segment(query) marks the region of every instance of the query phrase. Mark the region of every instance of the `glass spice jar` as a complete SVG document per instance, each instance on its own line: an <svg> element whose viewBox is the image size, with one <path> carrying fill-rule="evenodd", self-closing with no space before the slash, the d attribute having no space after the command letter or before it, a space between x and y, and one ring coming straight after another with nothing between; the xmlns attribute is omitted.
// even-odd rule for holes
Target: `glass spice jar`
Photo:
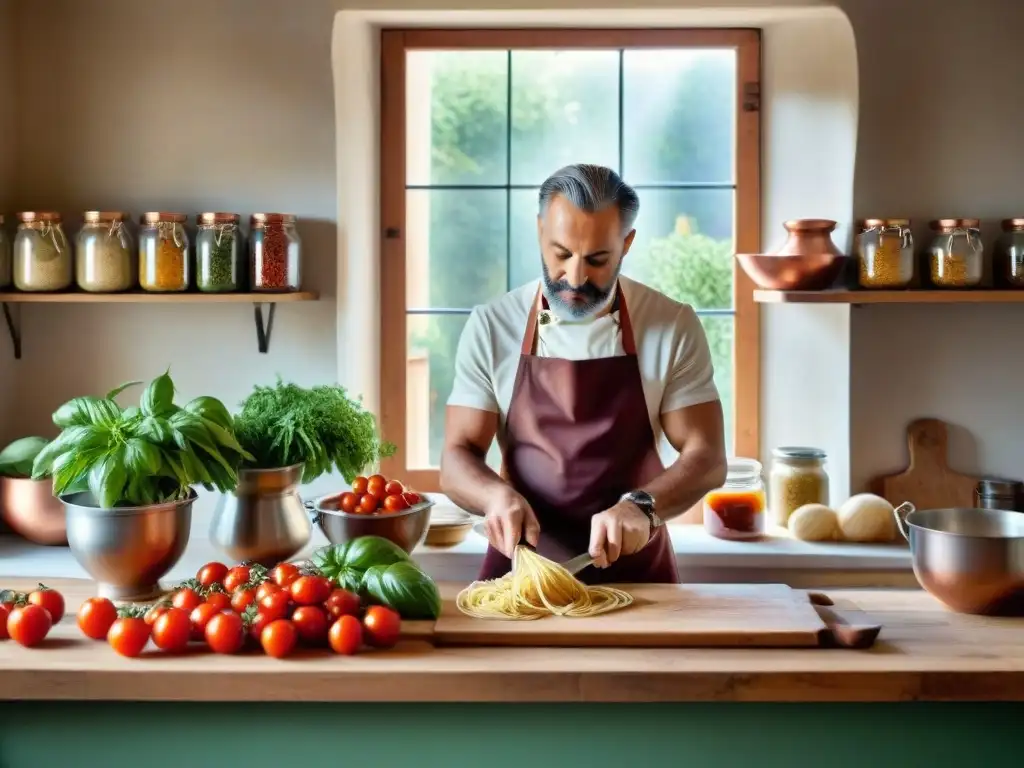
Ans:
<svg viewBox="0 0 1024 768"><path fill-rule="evenodd" d="M231 292L240 290L242 286L241 263L241 240L239 226L240 216L237 214L208 212L200 214L197 218L198 224L195 243L196 283L198 290L206 292Z"/></svg>
<svg viewBox="0 0 1024 768"><path fill-rule="evenodd" d="M76 281L79 288L89 292L118 292L128 290L135 285L131 238L125 224L126 214L121 212L86 211L83 216L84 224L77 237L76 250Z"/></svg>
<svg viewBox="0 0 1024 768"><path fill-rule="evenodd" d="M1024 288L1024 218L1002 220L1002 234L997 244L994 256L994 278L1000 286L1012 288Z"/></svg>
<svg viewBox="0 0 1024 768"><path fill-rule="evenodd" d="M983 253L983 245L980 232L980 221L976 219L943 219L930 222L930 228L935 232L927 255L931 284L939 288L976 288L981 282L984 270Z"/></svg>
<svg viewBox="0 0 1024 768"><path fill-rule="evenodd" d="M790 516L797 509L807 504L829 504L829 478L824 468L826 453L821 449L806 447L780 447L773 450L773 461L769 481L769 507L776 525L786 528Z"/></svg>
<svg viewBox="0 0 1024 768"><path fill-rule="evenodd" d="M55 212L21 212L17 214L19 223L13 249L13 283L18 290L33 292L61 291L69 287L72 281L72 256L70 244L64 233L61 215Z"/></svg>
<svg viewBox="0 0 1024 768"><path fill-rule="evenodd" d="M141 227L139 235L139 276L141 288L151 292L180 292L188 289L190 280L190 264L188 258L189 239L185 229L186 215L177 213L147 212L141 218Z"/></svg>
<svg viewBox="0 0 1024 768"><path fill-rule="evenodd" d="M706 494L703 503L703 516L705 529L709 534L718 538L733 540L755 539L764 535L766 529L765 514L765 498L761 464L756 460L743 458L729 460L726 480L723 486Z"/></svg>
<svg viewBox="0 0 1024 768"><path fill-rule="evenodd" d="M914 278L914 244L909 219L867 219L858 223L860 231L856 239L856 250L858 265L858 283L863 289L899 289L908 287Z"/></svg>
<svg viewBox="0 0 1024 768"><path fill-rule="evenodd" d="M0 288L5 288L10 285L12 278L12 254L11 243L4 228L4 217L0 214Z"/></svg>
<svg viewBox="0 0 1024 768"><path fill-rule="evenodd" d="M250 284L253 291L298 291L301 284L300 266L301 256L301 244L295 224L296 220L293 215L274 213L253 213L251 219L251 227L249 247L250 263Z"/></svg>

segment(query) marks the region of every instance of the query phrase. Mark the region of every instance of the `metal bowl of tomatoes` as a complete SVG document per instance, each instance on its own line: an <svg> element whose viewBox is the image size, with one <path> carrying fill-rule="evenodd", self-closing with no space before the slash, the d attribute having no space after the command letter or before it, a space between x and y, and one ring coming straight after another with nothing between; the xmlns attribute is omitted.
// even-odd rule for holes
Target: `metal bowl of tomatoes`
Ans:
<svg viewBox="0 0 1024 768"><path fill-rule="evenodd" d="M358 477L353 481L351 490L325 496L308 503L313 515L313 521L333 545L338 545L363 536L377 536L388 539L409 553L424 542L429 527L430 511L435 502L420 494L408 490L398 481L388 480L379 474L368 478Z"/></svg>

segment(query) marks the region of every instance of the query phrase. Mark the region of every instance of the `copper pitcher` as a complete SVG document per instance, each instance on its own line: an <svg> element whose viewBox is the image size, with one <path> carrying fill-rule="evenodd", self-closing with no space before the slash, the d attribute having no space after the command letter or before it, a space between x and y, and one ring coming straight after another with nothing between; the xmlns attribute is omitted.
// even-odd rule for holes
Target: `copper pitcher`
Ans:
<svg viewBox="0 0 1024 768"><path fill-rule="evenodd" d="M830 254L837 257L843 255L833 242L831 236L837 225L836 221L824 219L795 219L784 222L784 226L790 236L780 249L774 255L815 256Z"/></svg>

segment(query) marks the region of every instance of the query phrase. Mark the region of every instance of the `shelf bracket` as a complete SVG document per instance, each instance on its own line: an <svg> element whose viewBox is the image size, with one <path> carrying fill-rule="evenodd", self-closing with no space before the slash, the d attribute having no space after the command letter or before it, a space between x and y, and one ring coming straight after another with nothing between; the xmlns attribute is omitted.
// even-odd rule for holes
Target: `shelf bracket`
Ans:
<svg viewBox="0 0 1024 768"><path fill-rule="evenodd" d="M254 316L255 320L259 352L265 354L268 352L273 328L273 324L277 303L254 303ZM265 319L264 317L264 306L270 306Z"/></svg>
<svg viewBox="0 0 1024 768"><path fill-rule="evenodd" d="M17 307L12 312L12 305L6 302L2 303L2 310L12 344L15 360L20 360L22 355L21 316L21 304L13 305Z"/></svg>

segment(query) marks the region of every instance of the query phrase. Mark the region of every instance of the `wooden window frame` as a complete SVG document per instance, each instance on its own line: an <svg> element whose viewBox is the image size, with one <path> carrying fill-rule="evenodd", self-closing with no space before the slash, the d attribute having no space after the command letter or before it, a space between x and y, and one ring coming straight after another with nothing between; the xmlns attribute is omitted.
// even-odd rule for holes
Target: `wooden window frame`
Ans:
<svg viewBox="0 0 1024 768"><path fill-rule="evenodd" d="M735 247L737 252L760 251L760 117L761 35L758 29L607 29L603 28L495 29L383 29L381 34L380 213L381 286L387 286L387 295L401 297L401 301L381 302L381 375L380 402L382 434L400 447L396 456L383 462L382 471L389 476L398 476L421 491L438 492L439 470L412 470L407 467L401 449L406 440L407 364L405 203L406 189L406 122L405 63L408 50L451 49L486 49L715 48L734 48L737 52L735 207ZM753 299L753 284L741 269L734 265L733 421L735 453L740 456L759 457L760 331L759 309Z"/></svg>

